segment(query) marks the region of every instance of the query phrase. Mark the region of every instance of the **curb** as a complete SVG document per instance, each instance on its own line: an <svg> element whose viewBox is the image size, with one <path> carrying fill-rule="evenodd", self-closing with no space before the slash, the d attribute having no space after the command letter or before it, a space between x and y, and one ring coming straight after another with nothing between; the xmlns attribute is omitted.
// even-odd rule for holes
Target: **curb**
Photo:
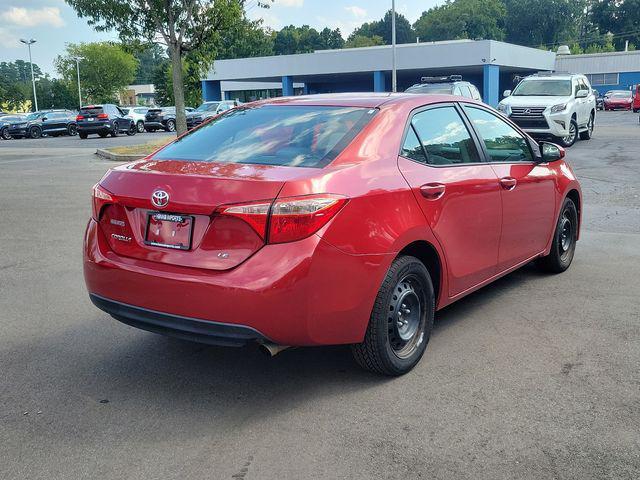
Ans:
<svg viewBox="0 0 640 480"><path fill-rule="evenodd" d="M109 151L105 149L97 149L95 153L96 155L105 159L113 161L126 162L137 160L145 157L147 155L141 154L116 154Z"/></svg>

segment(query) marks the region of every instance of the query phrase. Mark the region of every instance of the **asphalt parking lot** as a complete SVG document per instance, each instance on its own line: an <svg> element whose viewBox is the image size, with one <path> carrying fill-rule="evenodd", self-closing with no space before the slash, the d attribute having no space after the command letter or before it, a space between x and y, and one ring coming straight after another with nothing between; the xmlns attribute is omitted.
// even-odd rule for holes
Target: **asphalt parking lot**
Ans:
<svg viewBox="0 0 640 480"><path fill-rule="evenodd" d="M228 349L192 344L147 333L120 324L92 306L85 291L81 266L82 235L90 210L90 188L112 164L93 155L96 147L145 141L159 134L80 141L76 138L0 141L0 478L5 479L317 479L639 479L640 475L640 131L637 113L600 112L594 139L568 149L568 158L582 182L585 203L582 235L571 270L559 276L546 276L527 266L438 313L430 345L421 363L411 373L396 379L380 378L356 368L346 347L293 349L269 360L255 348Z"/></svg>

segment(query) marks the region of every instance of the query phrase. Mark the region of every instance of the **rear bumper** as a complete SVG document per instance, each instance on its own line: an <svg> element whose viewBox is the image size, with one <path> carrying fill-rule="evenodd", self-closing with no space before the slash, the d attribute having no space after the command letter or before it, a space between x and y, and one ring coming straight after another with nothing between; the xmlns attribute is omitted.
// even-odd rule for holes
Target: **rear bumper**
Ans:
<svg viewBox="0 0 640 480"><path fill-rule="evenodd" d="M85 133L90 134L92 133L109 132L111 131L111 124L106 123L99 125L92 124L88 125L78 124L77 127L77 132Z"/></svg>
<svg viewBox="0 0 640 480"><path fill-rule="evenodd" d="M155 333L213 345L232 346L242 346L250 342L264 342L269 340L256 330L249 327L202 320L159 312L114 301L91 293L90 298L94 305L109 314L114 318L128 325Z"/></svg>
<svg viewBox="0 0 640 480"><path fill-rule="evenodd" d="M165 124L163 122L153 121L146 121L145 119L145 128L162 128L162 129L166 128Z"/></svg>
<svg viewBox="0 0 640 480"><path fill-rule="evenodd" d="M358 343L362 341L378 289L394 255L350 255L334 247L315 235L296 242L265 246L237 267L226 270L213 270L180 266L121 256L112 251L101 229L94 220L89 220L84 245L84 274L88 291L95 296L156 314L248 328L275 343L292 346ZM130 317L115 312L120 319L132 325ZM172 334L166 329L158 333ZM139 328L150 329L146 323Z"/></svg>

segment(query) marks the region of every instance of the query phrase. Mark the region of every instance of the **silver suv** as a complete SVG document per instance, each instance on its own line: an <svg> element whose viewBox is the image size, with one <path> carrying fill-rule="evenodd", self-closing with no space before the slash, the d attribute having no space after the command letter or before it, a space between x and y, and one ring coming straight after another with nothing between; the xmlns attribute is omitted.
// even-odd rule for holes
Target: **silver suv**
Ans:
<svg viewBox="0 0 640 480"><path fill-rule="evenodd" d="M533 137L552 137L565 148L573 145L578 138L588 140L592 137L596 112L596 98L586 76L579 74L557 73L540 73L523 78L513 91L508 90L504 92L504 99L498 104L498 110L510 119Z"/></svg>
<svg viewBox="0 0 640 480"><path fill-rule="evenodd" d="M482 101L481 95L475 85L467 81L463 81L461 75L452 75L440 77L421 77L421 84L415 84L404 91L408 93L425 94L446 94L462 96L476 100Z"/></svg>

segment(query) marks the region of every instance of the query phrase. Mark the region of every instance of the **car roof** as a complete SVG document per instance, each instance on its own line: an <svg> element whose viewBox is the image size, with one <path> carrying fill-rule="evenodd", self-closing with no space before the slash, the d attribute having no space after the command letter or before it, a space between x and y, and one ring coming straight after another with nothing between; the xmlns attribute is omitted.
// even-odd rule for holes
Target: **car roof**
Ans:
<svg viewBox="0 0 640 480"><path fill-rule="evenodd" d="M361 93L337 93L275 98L244 104L244 106L250 106L258 104L289 105L330 106L358 107L367 108L378 108L384 105L386 106L402 104L417 107L423 105L456 101L461 101L482 104L465 97L442 94L391 93L384 93L365 92Z"/></svg>

